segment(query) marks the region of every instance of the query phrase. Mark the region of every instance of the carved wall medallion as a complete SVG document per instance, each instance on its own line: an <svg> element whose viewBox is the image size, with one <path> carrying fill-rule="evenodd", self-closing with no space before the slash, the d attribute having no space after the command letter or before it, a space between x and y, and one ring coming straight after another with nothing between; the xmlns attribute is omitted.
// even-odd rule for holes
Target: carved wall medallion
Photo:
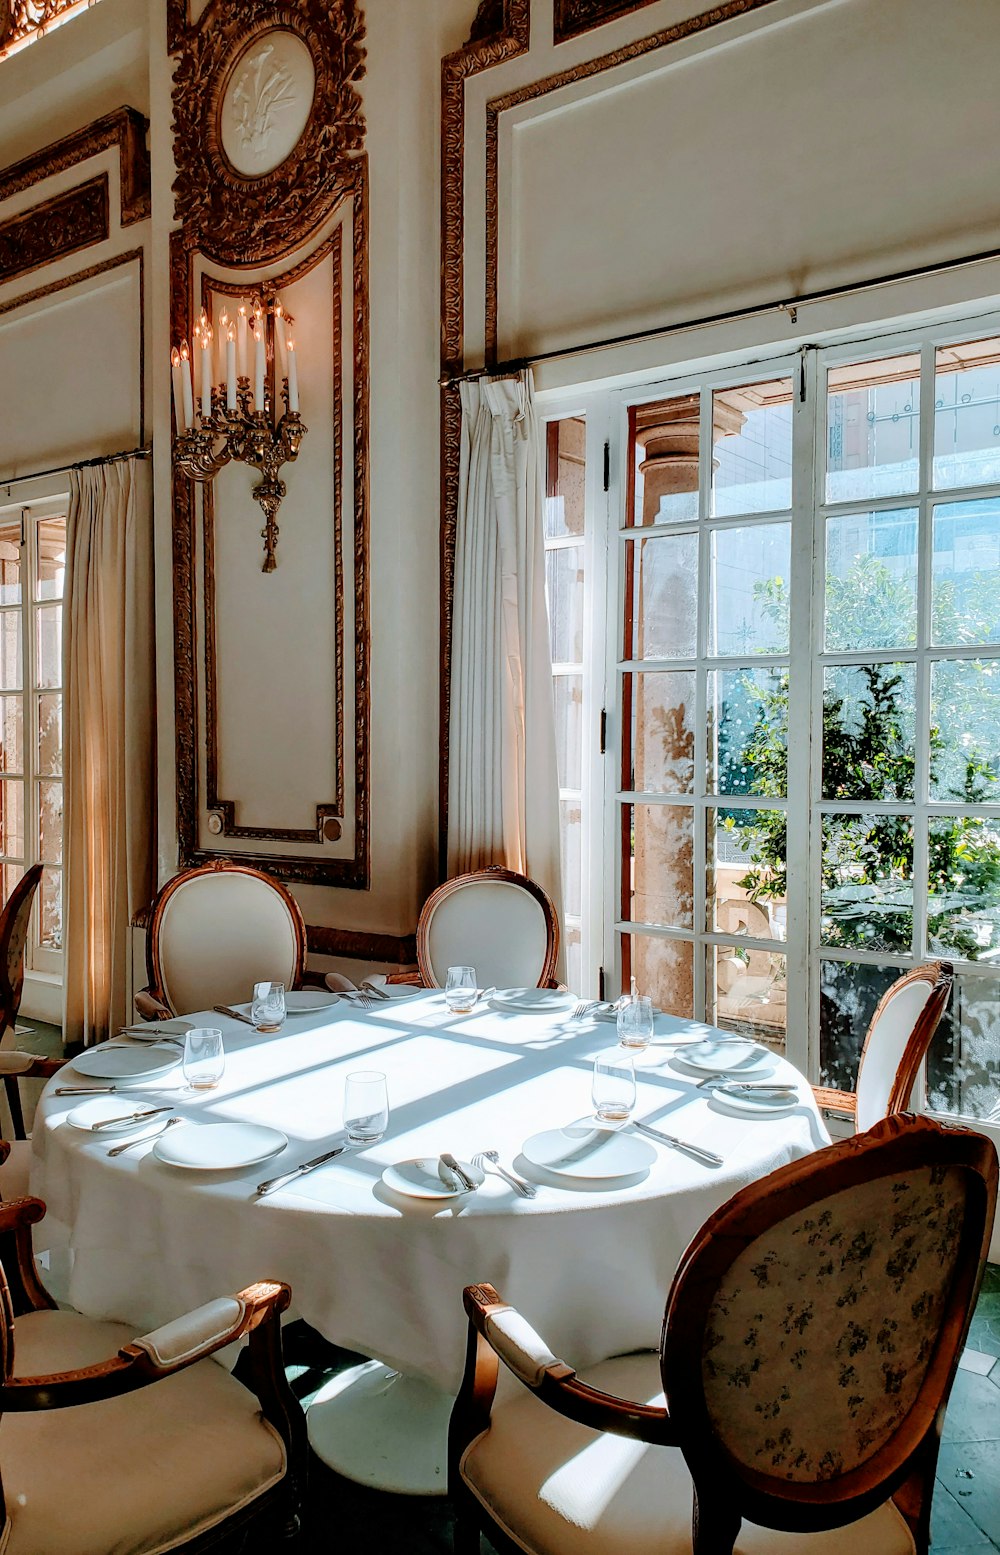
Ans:
<svg viewBox="0 0 1000 1555"><path fill-rule="evenodd" d="M108 177L104 174L0 224L0 285L15 278L109 237L110 231Z"/></svg>
<svg viewBox="0 0 1000 1555"><path fill-rule="evenodd" d="M147 125L142 115L132 108L124 107L95 121L89 125L0 171L0 203L43 180L66 170L112 146L118 146L119 162L121 224L125 226L147 218L150 211L150 169L145 137Z"/></svg>
<svg viewBox="0 0 1000 1555"><path fill-rule="evenodd" d="M630 13L651 4L654 0L554 0L554 42L560 43L592 28Z"/></svg>
<svg viewBox="0 0 1000 1555"><path fill-rule="evenodd" d="M351 158L364 146L364 126L360 96L354 83L364 75L363 22L357 0L240 0L239 5L212 0L195 27L182 29L173 91L176 176L174 186L176 214L203 252L221 264L246 264L279 257L316 230L348 191Z"/></svg>

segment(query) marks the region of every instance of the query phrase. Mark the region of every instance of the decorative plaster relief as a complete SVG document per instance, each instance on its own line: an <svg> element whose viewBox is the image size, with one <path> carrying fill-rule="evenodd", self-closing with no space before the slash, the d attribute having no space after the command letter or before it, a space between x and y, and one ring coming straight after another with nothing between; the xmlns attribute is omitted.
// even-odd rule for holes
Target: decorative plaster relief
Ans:
<svg viewBox="0 0 1000 1555"><path fill-rule="evenodd" d="M110 230L108 177L104 174L0 224L0 284L4 283L109 237Z"/></svg>
<svg viewBox="0 0 1000 1555"><path fill-rule="evenodd" d="M594 27L618 18L651 4L654 0L554 0L554 42L560 43Z"/></svg>
<svg viewBox="0 0 1000 1555"><path fill-rule="evenodd" d="M237 173L254 179L278 167L293 151L308 123L315 92L315 70L309 49L300 37L278 28L250 46L235 62L222 101L220 116L220 140L223 151Z"/></svg>

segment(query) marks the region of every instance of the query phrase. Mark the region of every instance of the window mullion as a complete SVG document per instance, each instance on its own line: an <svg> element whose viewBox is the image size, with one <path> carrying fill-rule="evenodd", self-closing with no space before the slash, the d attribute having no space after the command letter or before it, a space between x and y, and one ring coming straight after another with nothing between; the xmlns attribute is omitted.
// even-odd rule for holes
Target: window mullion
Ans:
<svg viewBox="0 0 1000 1555"><path fill-rule="evenodd" d="M920 399L920 478L918 536L917 653L915 691L917 737L915 755L914 792L915 807L912 881L913 889L912 953L917 962L924 957L927 938L928 902L928 811L930 772L930 663L927 650L931 639L933 534L930 493L935 427L935 348L927 342L922 349Z"/></svg>

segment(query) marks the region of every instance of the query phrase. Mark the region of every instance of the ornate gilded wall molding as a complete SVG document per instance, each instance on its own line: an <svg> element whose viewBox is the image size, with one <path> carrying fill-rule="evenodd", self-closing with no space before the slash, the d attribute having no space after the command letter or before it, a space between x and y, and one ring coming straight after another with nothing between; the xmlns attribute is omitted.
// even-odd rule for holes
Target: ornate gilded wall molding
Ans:
<svg viewBox="0 0 1000 1555"><path fill-rule="evenodd" d="M67 170L113 146L118 146L119 157L121 221L124 226L148 218L150 210L150 172L146 141L146 120L135 109L123 107L0 171L0 203L45 179Z"/></svg>
<svg viewBox="0 0 1000 1555"><path fill-rule="evenodd" d="M528 102L706 31L725 22L772 4L775 0L724 0L711 9L598 57L520 88L488 102L486 109L486 260L485 293L485 351L488 364L496 361L498 346L498 264L499 242L498 165L499 121L503 114Z"/></svg>
<svg viewBox="0 0 1000 1555"><path fill-rule="evenodd" d="M218 263L249 264L278 256L301 243L321 225L348 191L351 158L364 146L362 101L354 83L364 76L363 23L355 0L300 0L294 4L271 0L241 0L237 6L214 0L184 41L173 85L173 122L177 175L173 185L177 216L188 230L198 233L200 249Z"/></svg>
<svg viewBox="0 0 1000 1555"><path fill-rule="evenodd" d="M530 0L482 0L467 45L442 60L441 191L441 367L444 378L464 367L464 174L465 80L527 51L530 40ZM441 390L441 653L439 791L440 870L444 877L447 824L447 791L449 730L451 633L461 417L459 391L453 384Z"/></svg>
<svg viewBox="0 0 1000 1555"><path fill-rule="evenodd" d="M108 238L110 231L108 178L102 175L44 202L0 224L0 285Z"/></svg>
<svg viewBox="0 0 1000 1555"><path fill-rule="evenodd" d="M591 29L652 4L655 0L554 0L554 41L558 44Z"/></svg>

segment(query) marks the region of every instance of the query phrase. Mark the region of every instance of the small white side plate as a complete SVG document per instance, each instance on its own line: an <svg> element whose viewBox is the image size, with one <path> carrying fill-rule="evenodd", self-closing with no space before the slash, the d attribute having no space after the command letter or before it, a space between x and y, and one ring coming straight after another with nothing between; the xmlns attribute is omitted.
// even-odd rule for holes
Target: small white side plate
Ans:
<svg viewBox="0 0 1000 1555"><path fill-rule="evenodd" d="M89 1077L112 1080L120 1084L138 1084L158 1078L179 1066L182 1061L182 1050L173 1043L160 1047L152 1045L104 1044L78 1055L72 1061L72 1067L78 1072Z"/></svg>
<svg viewBox="0 0 1000 1555"><path fill-rule="evenodd" d="M626 1177L645 1170L657 1159L656 1151L649 1142L632 1134L600 1126L595 1122L582 1121L560 1129L542 1132L529 1138L521 1148L526 1160L551 1172L575 1179L594 1181Z"/></svg>
<svg viewBox="0 0 1000 1555"><path fill-rule="evenodd" d="M435 1199L455 1198L469 1190L447 1186L439 1172L439 1159L434 1157L407 1160L386 1167L382 1174L382 1180L386 1186L399 1193L420 1198ZM480 1186L485 1179L483 1171L458 1157L460 1165L472 1181Z"/></svg>
<svg viewBox="0 0 1000 1555"><path fill-rule="evenodd" d="M279 1131L263 1125L239 1122L211 1124L192 1124L172 1129L157 1142L153 1153L167 1164L193 1170L212 1171L243 1168L267 1160L281 1152L288 1144L287 1137Z"/></svg>
<svg viewBox="0 0 1000 1555"><path fill-rule="evenodd" d="M791 1091L784 1097L728 1092L718 1089L711 1091L711 1100L727 1111L742 1116L771 1116L780 1115L792 1111L800 1104L798 1095Z"/></svg>
<svg viewBox="0 0 1000 1555"><path fill-rule="evenodd" d="M521 988L499 989L490 998L488 1002L492 1007L509 1012L540 1013L555 1013L573 1009L579 1001L574 994L555 989L535 988Z"/></svg>
<svg viewBox="0 0 1000 1555"><path fill-rule="evenodd" d="M131 1100L121 1096L95 1097L76 1107L66 1115L66 1122L73 1127L86 1133L94 1133L96 1125L112 1118L120 1118L132 1111L151 1109L160 1104L152 1101ZM161 1113L156 1117L138 1121L131 1120L97 1130L97 1137L112 1136L154 1128L164 1121L166 1114Z"/></svg>
<svg viewBox="0 0 1000 1555"><path fill-rule="evenodd" d="M138 1023L124 1027L121 1034L131 1038L154 1042L168 1036L183 1038L189 1030L193 1029L194 1022L178 1019Z"/></svg>

